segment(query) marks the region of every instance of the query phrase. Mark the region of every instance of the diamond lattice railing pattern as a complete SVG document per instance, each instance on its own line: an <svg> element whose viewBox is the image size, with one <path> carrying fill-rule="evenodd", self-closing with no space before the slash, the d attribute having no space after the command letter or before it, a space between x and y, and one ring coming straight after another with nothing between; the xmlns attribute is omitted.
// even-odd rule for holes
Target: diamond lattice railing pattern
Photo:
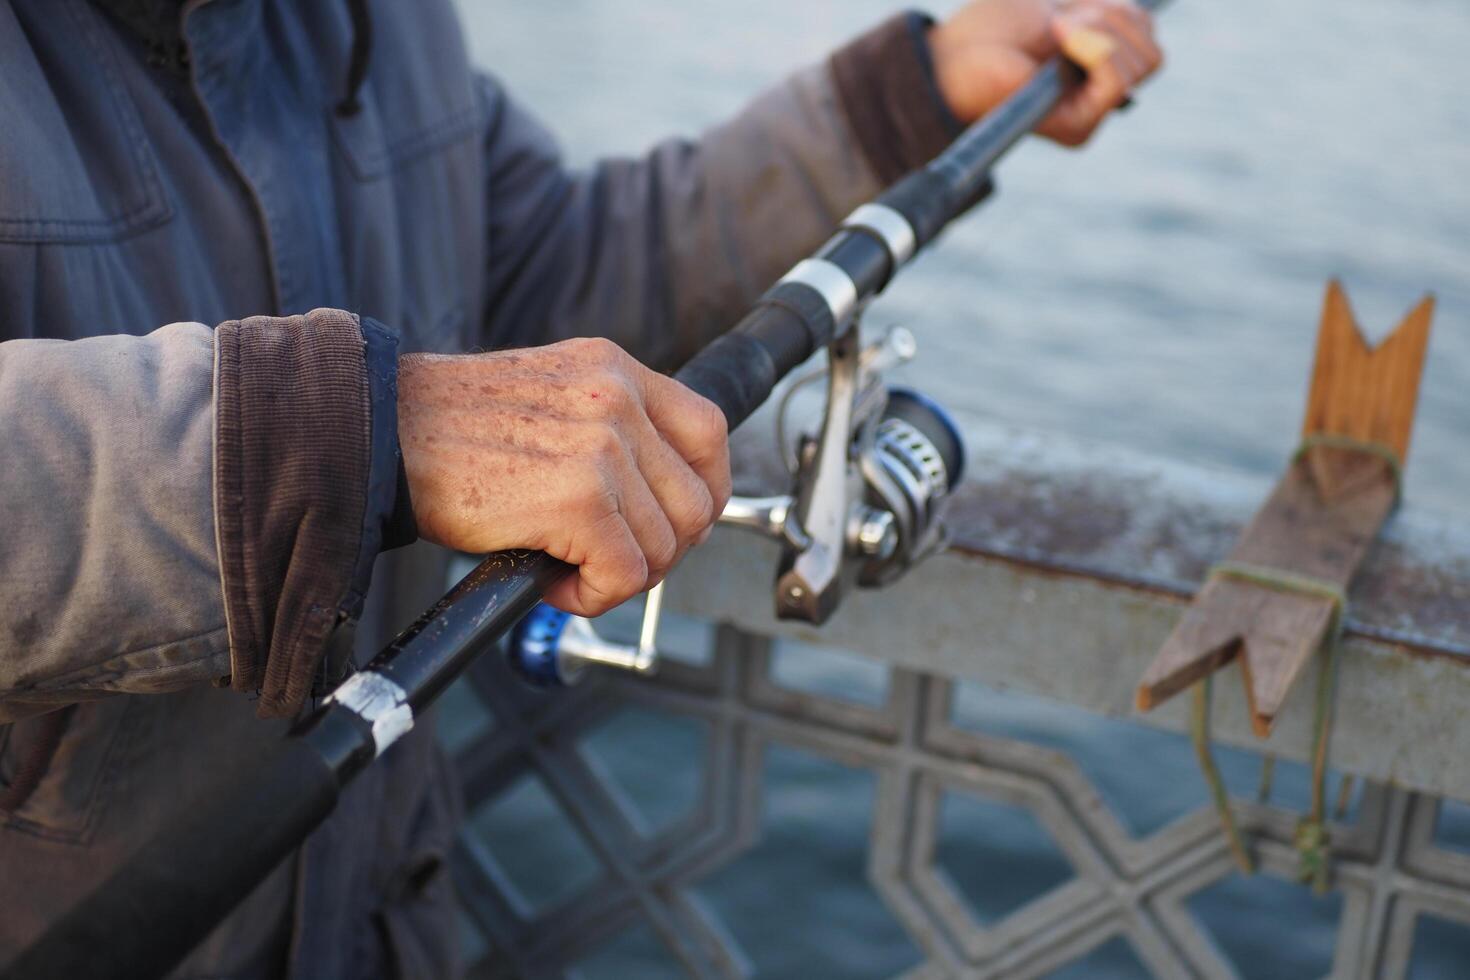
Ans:
<svg viewBox="0 0 1470 980"><path fill-rule="evenodd" d="M1470 936L1470 808L1375 784L1357 785L1334 826L1334 890L1320 898L1294 883L1292 839L1305 774L1283 763L1266 802L1254 797L1259 759L1241 750L1222 753L1222 765L1261 872L1248 880L1235 870L1201 785L1148 782L1149 762L1188 751L1180 736L1092 717L1067 707L743 632L684 621L665 631L676 656L655 681L607 677L550 697L521 688L495 657L484 657L447 709L443 736L461 771L470 816L454 864L465 913L466 945L477 976L657 976L1156 977L1308 976L1437 978L1463 975ZM1131 751L1141 775L1106 754Z"/></svg>

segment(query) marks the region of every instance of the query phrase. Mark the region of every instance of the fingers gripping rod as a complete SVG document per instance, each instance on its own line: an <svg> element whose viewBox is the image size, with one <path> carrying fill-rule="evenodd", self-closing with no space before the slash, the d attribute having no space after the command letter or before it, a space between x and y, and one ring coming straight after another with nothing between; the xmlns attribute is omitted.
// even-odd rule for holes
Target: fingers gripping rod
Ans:
<svg viewBox="0 0 1470 980"><path fill-rule="evenodd" d="M158 977L167 973L332 811L342 788L412 726L415 718L478 657L518 622L572 567L543 553L523 550L490 554L437 603L335 692L267 757L236 766L215 793L176 813L142 849L12 963L5 976L18 980L64 977ZM861 304L877 293L952 220L989 195L991 167L1050 111L1076 76L1075 69L1055 59L1042 67L1025 86L960 136L940 156L849 216L829 242L780 280L731 331L707 346L676 374L676 378L720 407L732 431L766 399L779 379L846 332Z"/></svg>

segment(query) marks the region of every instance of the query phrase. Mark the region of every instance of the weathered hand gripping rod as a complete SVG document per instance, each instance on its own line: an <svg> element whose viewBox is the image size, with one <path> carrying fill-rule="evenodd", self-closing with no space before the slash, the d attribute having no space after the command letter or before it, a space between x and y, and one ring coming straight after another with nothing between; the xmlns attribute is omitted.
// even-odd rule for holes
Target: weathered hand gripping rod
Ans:
<svg viewBox="0 0 1470 980"><path fill-rule="evenodd" d="M488 556L441 600L294 728L289 738L263 759L239 762L222 791L172 820L111 877L16 959L5 975L13 980L52 980L59 977L153 978L166 974L333 810L341 789L411 727L415 719L480 655L494 647L572 567L541 552L509 551ZM731 522L773 527L790 545L777 588L778 612L820 623L835 607L854 479L850 454L865 389L856 325L861 307L948 224L990 194L992 165L1037 125L1081 74L1075 66L1057 59L1043 66L1023 88L959 136L940 156L849 216L834 237L769 290L739 324L688 361L675 378L721 407L732 430L764 402L780 379L825 346L832 357L825 439L835 425L841 437L835 446L813 443L801 467L813 484L839 485L835 501L817 489L789 499L809 527L768 513ZM926 514L958 477L958 437L910 416L931 437L930 456L942 455L941 485L912 501ZM881 584L890 552L870 548L865 584ZM902 565L933 541L928 520L915 528ZM903 399L878 396L879 412L865 412L875 426L884 406Z"/></svg>

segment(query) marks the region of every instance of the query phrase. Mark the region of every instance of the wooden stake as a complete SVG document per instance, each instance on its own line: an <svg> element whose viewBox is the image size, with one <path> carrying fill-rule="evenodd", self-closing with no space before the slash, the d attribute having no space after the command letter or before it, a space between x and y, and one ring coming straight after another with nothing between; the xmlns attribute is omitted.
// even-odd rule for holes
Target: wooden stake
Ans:
<svg viewBox="0 0 1470 980"><path fill-rule="evenodd" d="M1285 578L1307 579L1343 593L1396 501L1400 468L1407 455L1434 303L1427 296L1375 350L1364 340L1339 282L1328 286L1303 432L1305 451L1296 459L1236 543L1227 563L1271 571ZM1337 602L1327 594L1227 576L1210 577L1140 682L1135 701L1143 712L1236 658L1240 661L1256 735L1268 735L1294 681L1332 627Z"/></svg>

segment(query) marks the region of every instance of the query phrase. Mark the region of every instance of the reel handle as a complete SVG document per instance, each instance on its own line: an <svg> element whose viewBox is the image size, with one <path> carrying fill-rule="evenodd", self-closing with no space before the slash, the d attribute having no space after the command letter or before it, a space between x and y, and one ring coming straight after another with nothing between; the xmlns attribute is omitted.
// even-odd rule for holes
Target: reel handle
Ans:
<svg viewBox="0 0 1470 980"><path fill-rule="evenodd" d="M664 583L660 582L646 594L638 645L615 644L602 639L589 619L568 614L542 603L537 605L512 631L507 652L510 665L527 684L539 688L561 688L578 684L591 664L648 676L656 673L658 668L657 630L660 623Z"/></svg>

